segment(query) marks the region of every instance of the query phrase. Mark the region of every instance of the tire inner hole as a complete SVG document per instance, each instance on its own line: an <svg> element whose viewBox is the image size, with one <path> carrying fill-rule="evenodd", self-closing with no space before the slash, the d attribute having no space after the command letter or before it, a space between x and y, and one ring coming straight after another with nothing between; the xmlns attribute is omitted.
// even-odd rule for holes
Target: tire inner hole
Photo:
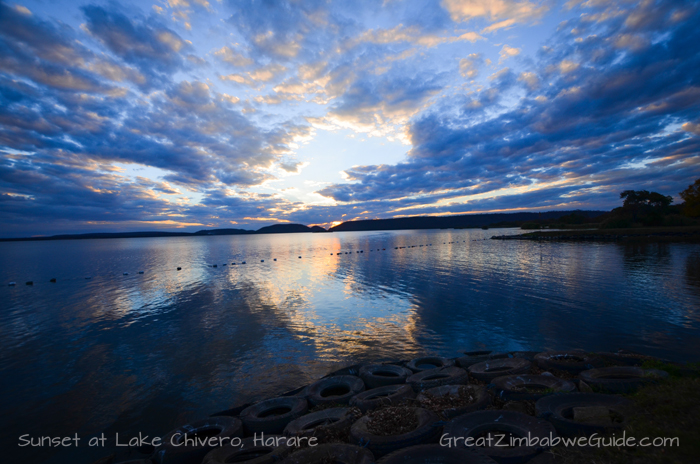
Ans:
<svg viewBox="0 0 700 464"><path fill-rule="evenodd" d="M337 385L339 386L334 386L323 389L320 394L321 397L341 396L349 393L350 391L349 387L342 385Z"/></svg>

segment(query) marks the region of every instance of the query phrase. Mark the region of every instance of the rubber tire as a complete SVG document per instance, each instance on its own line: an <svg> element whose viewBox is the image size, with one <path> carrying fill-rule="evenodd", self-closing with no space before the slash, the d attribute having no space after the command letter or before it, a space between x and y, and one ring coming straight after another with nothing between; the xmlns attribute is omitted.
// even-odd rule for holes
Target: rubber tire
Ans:
<svg viewBox="0 0 700 464"><path fill-rule="evenodd" d="M359 377L348 375L341 375L324 378L309 386L307 393L307 397L313 406L335 403L340 404L347 404L352 397L365 390L364 382ZM324 392L331 388L340 386L348 388L348 392L342 395L322 396Z"/></svg>
<svg viewBox="0 0 700 464"><path fill-rule="evenodd" d="M368 390L389 385L401 384L405 383L407 378L413 374L413 371L404 367L388 364L377 364L364 366L359 371L359 376L364 382ZM380 373L385 373L396 374L394 375L377 375Z"/></svg>
<svg viewBox="0 0 700 464"><path fill-rule="evenodd" d="M324 464L331 462L338 464L374 464L375 460L374 455L368 450L357 446L340 443L334 443L315 446L300 450L288 456L281 464Z"/></svg>
<svg viewBox="0 0 700 464"><path fill-rule="evenodd" d="M426 390L417 396L419 405L426 393L436 396L457 396L460 388L467 388L471 389L476 397L476 402L464 407L441 410L440 412L445 418L450 419L472 412L484 409L492 404L492 399L485 387L477 385L446 385Z"/></svg>
<svg viewBox="0 0 700 464"><path fill-rule="evenodd" d="M476 438L482 434L491 430L501 432L506 431L521 437L536 437L549 440L557 435L554 427L549 422L519 412L500 410L485 410L474 412L460 416L445 426L443 437L467 438L472 437ZM524 463L533 458L543 450L542 446L533 447L523 446L513 447L497 446L495 443L493 447L478 448L485 454L501 464L517 464ZM463 440L458 443L459 446L466 446Z"/></svg>
<svg viewBox="0 0 700 464"><path fill-rule="evenodd" d="M350 401L350 406L357 407L364 413L382 406L388 406L398 404L401 400L415 398L416 395L410 385L402 384L404 385L390 385L365 391L353 397Z"/></svg>
<svg viewBox="0 0 700 464"><path fill-rule="evenodd" d="M326 409L305 415L290 422L284 430L284 436L311 437L317 437L322 440L328 433L350 427L358 417L348 408L342 407ZM312 424L317 423L317 425Z"/></svg>
<svg viewBox="0 0 700 464"><path fill-rule="evenodd" d="M229 445L214 449L205 456L201 464L225 464L233 462L239 462L233 458L241 459L245 456L249 456L253 453L263 453L256 457L244 460L245 464L272 464L278 462L285 457L291 452L291 448L285 445L277 447L267 446L256 444L254 437L242 439L240 446ZM271 435L261 437L264 439L280 437L278 435Z"/></svg>
<svg viewBox="0 0 700 464"><path fill-rule="evenodd" d="M667 372L655 369L644 369L637 367L625 366L627 367L612 367L593 369L581 372L578 377L595 391L599 391L611 393L631 393L643 386L655 383L670 376ZM629 376L629 378L621 379L607 378L608 376Z"/></svg>
<svg viewBox="0 0 700 464"><path fill-rule="evenodd" d="M459 357L456 362L458 366L466 369L475 364L495 359L504 359L509 357L509 354L504 352L476 351L472 352L464 352L465 356Z"/></svg>
<svg viewBox="0 0 700 464"><path fill-rule="evenodd" d="M547 375L535 375L523 374L498 377L492 381L498 397L506 401L535 401L543 397L556 393L567 393L576 391L576 385L570 381ZM532 393L517 391L517 386L522 384L541 385L553 390L552 392Z"/></svg>
<svg viewBox="0 0 700 464"><path fill-rule="evenodd" d="M350 433L350 439L351 443L368 448L378 458L397 450L403 448L410 446L435 442L439 436L442 428L438 425L441 419L434 412L421 408L414 408L418 421L418 426L412 431L399 435L391 435L387 436L375 435L370 432L367 427L369 416L365 416L361 418L352 425Z"/></svg>
<svg viewBox="0 0 700 464"><path fill-rule="evenodd" d="M449 359L441 357L421 357L410 360L405 366L415 373L431 369L449 367L454 366L455 362Z"/></svg>
<svg viewBox="0 0 700 464"><path fill-rule="evenodd" d="M267 434L280 434L289 422L302 416L308 411L308 404L305 398L293 397L281 397L270 399L257 403L242 410L239 416L245 426L246 431L250 434L261 432ZM291 410L283 414L266 416L260 417L260 415L270 410L281 407L285 407Z"/></svg>
<svg viewBox="0 0 700 464"><path fill-rule="evenodd" d="M576 351L554 351L540 353L535 356L535 363L541 368L546 370L555 369L575 374L577 374L585 370L602 367L603 363L602 359L591 356L584 352ZM556 358L576 357L582 360L578 362L563 362Z"/></svg>
<svg viewBox="0 0 700 464"><path fill-rule="evenodd" d="M380 460L378 464L495 464L497 463L481 452L475 449L455 448L451 448L435 444L413 446L396 451L389 454Z"/></svg>
<svg viewBox="0 0 700 464"><path fill-rule="evenodd" d="M499 359L491 361L487 361L473 365L469 368L469 372L475 379L486 382L491 382L494 378L510 375L524 374L529 373L532 364L525 359L517 358L507 358L505 359Z"/></svg>
<svg viewBox="0 0 700 464"><path fill-rule="evenodd" d="M428 370L414 374L406 381L416 392L445 385L457 385L466 384L469 379L469 375L466 370L458 367L445 367L447 368L434 369Z"/></svg>
<svg viewBox="0 0 700 464"><path fill-rule="evenodd" d="M173 438L178 434L181 436L185 434L191 435L194 433L214 429L219 429L218 437L227 437L236 438L243 436L243 424L240 419L233 417L219 416L197 421L180 427L165 435L162 439L161 444L154 452L153 461L158 464L200 464L205 455L213 448L209 446L176 446L172 444Z"/></svg>
<svg viewBox="0 0 700 464"><path fill-rule="evenodd" d="M567 437L584 436L589 436L595 433L602 433L620 430L624 427L626 420L618 424L610 425L603 425L577 422L565 416L574 407L603 406L620 414L625 418L632 402L626 398L610 395L591 393L564 393L547 396L537 401L535 407L537 416L545 419L552 423L560 435Z"/></svg>

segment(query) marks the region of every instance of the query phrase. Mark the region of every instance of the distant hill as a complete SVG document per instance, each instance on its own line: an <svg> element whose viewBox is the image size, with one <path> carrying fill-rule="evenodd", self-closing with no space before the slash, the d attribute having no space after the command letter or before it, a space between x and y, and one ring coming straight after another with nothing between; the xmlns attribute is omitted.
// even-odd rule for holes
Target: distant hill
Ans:
<svg viewBox="0 0 700 464"><path fill-rule="evenodd" d="M421 229L460 228L474 228L494 226L498 225L505 226L514 226L517 222L555 219L572 213L572 211L549 211L538 213L525 212L515 213L500 213L474 214L454 216L427 216L389 219L363 220L346 222L331 228L330 232L351 231L386 230ZM605 211L578 211L576 213L592 218L602 215Z"/></svg>
<svg viewBox="0 0 700 464"><path fill-rule="evenodd" d="M0 241L70 240L85 239L156 237L201 236L295 233L357 231L419 229L499 227L515 227L526 221L541 221L559 218L573 213L573 211L549 211L538 213L523 212L519 213L502 213L474 214L455 216L428 216L404 218L351 221L343 223L328 230L318 226L309 227L301 224L280 224L264 227L256 231L241 229L205 229L193 233L187 232L170 232L156 231L109 233L66 234L43 237L15 238L0 238ZM590 218L595 218L607 212L601 211L576 211L577 214Z"/></svg>
<svg viewBox="0 0 700 464"><path fill-rule="evenodd" d="M311 228L307 226L299 224L277 224L272 226L264 227L256 231L241 229L205 229L193 233L187 232L175 232L153 231L134 232L106 233L66 234L42 237L14 238L0 238L0 241L29 241L62 240L97 239L118 238L166 237L203 236L243 235L256 234L315 232L328 232L318 225Z"/></svg>
<svg viewBox="0 0 700 464"><path fill-rule="evenodd" d="M287 233L297 233L312 232L312 229L304 225L298 224L275 224L275 225L264 227L260 229L255 232L257 234L264 234Z"/></svg>

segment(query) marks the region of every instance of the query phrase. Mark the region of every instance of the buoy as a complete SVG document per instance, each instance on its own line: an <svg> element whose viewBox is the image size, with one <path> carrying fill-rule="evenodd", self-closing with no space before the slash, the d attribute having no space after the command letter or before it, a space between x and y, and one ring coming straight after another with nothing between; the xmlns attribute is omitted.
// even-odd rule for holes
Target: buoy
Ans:
<svg viewBox="0 0 700 464"><path fill-rule="evenodd" d="M223 265L222 263L222 266L226 266L227 264L228 263L224 263Z"/></svg>
<svg viewBox="0 0 700 464"><path fill-rule="evenodd" d="M144 271L140 271L137 273L141 274L144 274Z"/></svg>
<svg viewBox="0 0 700 464"><path fill-rule="evenodd" d="M15 286L16 284L16 282L9 282L8 286Z"/></svg>
<svg viewBox="0 0 700 464"><path fill-rule="evenodd" d="M33 286L33 281L28 281L27 280L26 285Z"/></svg>
<svg viewBox="0 0 700 464"><path fill-rule="evenodd" d="M303 257L300 256L297 258L301 259Z"/></svg>
<svg viewBox="0 0 700 464"><path fill-rule="evenodd" d="M234 262L231 263L232 265L236 265L236 263Z"/></svg>
<svg viewBox="0 0 700 464"><path fill-rule="evenodd" d="M216 268L218 267L217 264L214 264L213 267Z"/></svg>
<svg viewBox="0 0 700 464"><path fill-rule="evenodd" d="M261 263L264 263L264 260L261 260Z"/></svg>
<svg viewBox="0 0 700 464"><path fill-rule="evenodd" d="M330 253L331 257L333 254L334 253Z"/></svg>
<svg viewBox="0 0 700 464"><path fill-rule="evenodd" d="M128 275L128 272L124 272L123 275L126 275L124 276Z"/></svg>
<svg viewBox="0 0 700 464"><path fill-rule="evenodd" d="M276 258L272 260L276 262L278 260Z"/></svg>
<svg viewBox="0 0 700 464"><path fill-rule="evenodd" d="M87 280L90 280L92 278L89 276L84 278Z"/></svg>
<svg viewBox="0 0 700 464"><path fill-rule="evenodd" d="M50 280L51 283L56 283L57 279L56 281L56 278L53 278L51 279Z"/></svg>
<svg viewBox="0 0 700 464"><path fill-rule="evenodd" d="M181 267L177 267L177 271L180 271L181 269Z"/></svg>
<svg viewBox="0 0 700 464"><path fill-rule="evenodd" d="M242 264L246 264L246 262L244 261L242 262L240 263Z"/></svg>

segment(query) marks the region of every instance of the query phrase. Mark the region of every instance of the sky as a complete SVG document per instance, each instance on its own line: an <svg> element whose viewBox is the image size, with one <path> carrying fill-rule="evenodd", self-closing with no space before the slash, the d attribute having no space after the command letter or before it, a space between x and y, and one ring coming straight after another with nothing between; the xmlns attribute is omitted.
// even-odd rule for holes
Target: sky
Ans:
<svg viewBox="0 0 700 464"><path fill-rule="evenodd" d="M21 1L0 2L0 237L90 232L224 228L256 229L279 222L325 226L349 220L425 215L586 209L607 210L620 205L619 192L629 189L658 191L680 202L679 193L700 176L700 4L696 1L413 0L357 1L171 0L148 2Z"/></svg>

